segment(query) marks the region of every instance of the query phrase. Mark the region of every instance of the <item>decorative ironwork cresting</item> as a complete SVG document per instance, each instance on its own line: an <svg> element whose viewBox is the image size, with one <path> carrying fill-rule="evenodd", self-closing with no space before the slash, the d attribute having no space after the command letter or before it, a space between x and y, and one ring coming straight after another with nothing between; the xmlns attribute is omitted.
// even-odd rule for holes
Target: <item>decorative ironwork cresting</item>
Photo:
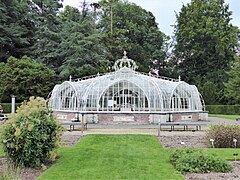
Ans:
<svg viewBox="0 0 240 180"><path fill-rule="evenodd" d="M113 67L115 71L116 71L124 67L127 67L135 71L138 67L135 62L134 60L130 59L126 56L127 53L128 52L124 51L124 57L123 55L122 59L117 60L114 65Z"/></svg>

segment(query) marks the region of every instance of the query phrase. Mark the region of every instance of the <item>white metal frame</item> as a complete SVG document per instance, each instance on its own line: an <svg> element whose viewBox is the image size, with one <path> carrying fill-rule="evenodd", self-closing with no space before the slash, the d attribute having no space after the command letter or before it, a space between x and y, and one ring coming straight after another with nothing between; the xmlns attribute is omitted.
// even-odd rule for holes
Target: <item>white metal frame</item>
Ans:
<svg viewBox="0 0 240 180"><path fill-rule="evenodd" d="M115 71L105 74L82 78L75 81L66 81L55 86L49 98L49 105L53 110L62 111L60 110L69 111L113 112L123 111L140 112L177 112L184 111L188 112L199 111L203 111L205 106L204 101L202 97L195 86L182 81L163 77L154 76L150 74L146 74L134 71L137 67L134 61L127 58L126 53L124 55L122 59L117 60L114 66Z"/></svg>

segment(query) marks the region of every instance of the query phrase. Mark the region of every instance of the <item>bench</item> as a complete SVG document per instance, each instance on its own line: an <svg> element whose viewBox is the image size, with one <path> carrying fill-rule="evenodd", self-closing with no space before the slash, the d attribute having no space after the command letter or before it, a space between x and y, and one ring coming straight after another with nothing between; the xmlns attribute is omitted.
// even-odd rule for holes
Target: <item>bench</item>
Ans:
<svg viewBox="0 0 240 180"><path fill-rule="evenodd" d="M162 127L165 126L165 127L167 126L171 128L171 131L174 131L176 126L179 127L183 127L184 132L185 130L189 130L189 126L190 127L192 126L197 128L194 130L201 130L202 126L207 126L207 124L198 122L167 122L165 123L160 123L160 130L162 130Z"/></svg>
<svg viewBox="0 0 240 180"><path fill-rule="evenodd" d="M81 128L82 124L79 120L79 122L61 122L61 125L64 126L69 126L69 130L71 131L75 129L75 126L80 126ZM88 130L87 129L87 123L84 123L84 129Z"/></svg>

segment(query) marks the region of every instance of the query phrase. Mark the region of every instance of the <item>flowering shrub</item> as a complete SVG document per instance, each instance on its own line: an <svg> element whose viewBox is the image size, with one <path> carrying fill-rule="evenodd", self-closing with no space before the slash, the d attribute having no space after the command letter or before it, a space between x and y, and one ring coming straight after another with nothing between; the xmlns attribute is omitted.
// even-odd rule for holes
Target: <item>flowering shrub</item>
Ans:
<svg viewBox="0 0 240 180"><path fill-rule="evenodd" d="M206 135L208 142L210 138L214 140L214 147L219 148L231 148L235 147L235 145L233 141L233 139L235 139L237 140L236 147L239 148L240 148L240 125L227 125L221 124L223 125L212 125L208 131ZM208 145L211 146L211 144Z"/></svg>
<svg viewBox="0 0 240 180"><path fill-rule="evenodd" d="M216 172L227 172L231 171L233 167L225 160L216 157L212 155L209 155L200 150L186 149L176 149L170 156L170 162L174 165L177 170L183 173L188 172L193 173L197 173Z"/></svg>
<svg viewBox="0 0 240 180"><path fill-rule="evenodd" d="M62 134L62 128L53 117L51 112L47 109L46 101L42 98L36 97L38 98L31 97L28 102L23 102L17 112L16 116L4 127L3 134L3 147L6 154L15 164L22 164L27 167L40 167L42 164L44 159L50 155L51 151L54 151L58 146L61 134Z"/></svg>

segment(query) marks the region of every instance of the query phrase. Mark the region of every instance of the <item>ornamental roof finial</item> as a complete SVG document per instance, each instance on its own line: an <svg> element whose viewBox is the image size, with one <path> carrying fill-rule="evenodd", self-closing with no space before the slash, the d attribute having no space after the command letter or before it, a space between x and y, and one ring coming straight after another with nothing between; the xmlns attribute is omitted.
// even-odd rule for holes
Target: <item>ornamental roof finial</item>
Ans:
<svg viewBox="0 0 240 180"><path fill-rule="evenodd" d="M115 63L113 67L115 70L118 70L124 67L130 68L130 69L134 70L138 68L138 67L135 62L131 59L130 60L127 56L126 57L127 53L125 50L123 53L124 57L123 55L122 59L118 59Z"/></svg>
<svg viewBox="0 0 240 180"><path fill-rule="evenodd" d="M124 54L124 57L122 58L127 58L126 54L127 56L127 52L125 50L123 54Z"/></svg>

